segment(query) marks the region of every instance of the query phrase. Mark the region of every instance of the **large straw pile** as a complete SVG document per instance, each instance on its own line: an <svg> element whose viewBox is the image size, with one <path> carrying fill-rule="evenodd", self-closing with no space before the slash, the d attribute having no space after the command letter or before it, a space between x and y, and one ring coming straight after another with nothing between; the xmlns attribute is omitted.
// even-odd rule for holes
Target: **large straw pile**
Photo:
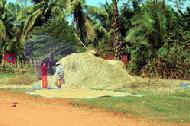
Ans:
<svg viewBox="0 0 190 126"><path fill-rule="evenodd" d="M115 89L134 82L135 81L126 71L122 62L113 60L111 61L107 61L101 58L97 57L95 57L91 52L87 52L85 53L74 53L64 58L59 61L60 65L63 65L64 67L65 80L66 82L65 86L71 88L82 88L101 89Z"/></svg>

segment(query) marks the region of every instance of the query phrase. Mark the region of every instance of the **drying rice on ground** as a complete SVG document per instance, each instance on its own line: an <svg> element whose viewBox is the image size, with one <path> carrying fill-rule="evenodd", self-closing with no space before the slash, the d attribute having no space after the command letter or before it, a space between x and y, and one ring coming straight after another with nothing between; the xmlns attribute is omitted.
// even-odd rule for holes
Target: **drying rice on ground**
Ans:
<svg viewBox="0 0 190 126"><path fill-rule="evenodd" d="M36 90L33 92L25 92L28 94L33 95L37 95L48 98L81 98L86 99L90 98L107 97L120 97L131 96L131 94L127 92L119 92L107 91L103 90L105 91L98 90L84 89L73 89L64 88L60 89L48 89Z"/></svg>

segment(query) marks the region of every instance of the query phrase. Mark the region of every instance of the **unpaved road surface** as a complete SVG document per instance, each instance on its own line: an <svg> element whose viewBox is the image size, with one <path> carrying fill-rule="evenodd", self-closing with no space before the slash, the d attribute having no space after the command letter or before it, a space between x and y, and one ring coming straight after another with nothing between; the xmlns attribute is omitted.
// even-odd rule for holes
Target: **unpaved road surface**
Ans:
<svg viewBox="0 0 190 126"><path fill-rule="evenodd" d="M54 99L36 98L24 95L9 93L1 92L0 90L0 126L151 126L164 125L162 124L161 124L149 121L149 122L143 119L139 119L131 116L129 115L124 115L116 114L111 112L107 112L100 110L87 108L85 107L75 107L68 102L68 100L58 99ZM13 107L14 104L16 104L16 107ZM169 126L173 126L175 125L171 125Z"/></svg>

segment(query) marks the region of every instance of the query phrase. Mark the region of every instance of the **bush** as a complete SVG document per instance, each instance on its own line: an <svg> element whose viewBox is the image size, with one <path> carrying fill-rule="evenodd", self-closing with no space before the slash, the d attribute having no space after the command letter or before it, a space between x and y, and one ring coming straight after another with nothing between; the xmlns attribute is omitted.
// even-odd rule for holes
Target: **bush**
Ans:
<svg viewBox="0 0 190 126"><path fill-rule="evenodd" d="M190 46L174 44L173 46L169 48L165 47L160 48L158 51L157 57L149 61L149 63L145 66L143 70L146 76L157 76L161 78L178 79L190 79L190 58L190 50L188 47Z"/></svg>
<svg viewBox="0 0 190 126"><path fill-rule="evenodd" d="M128 69L131 74L140 75L141 73L142 68L146 65L149 59L150 55L147 55L147 53L149 53L148 49L144 46L142 46L138 48L131 48L130 52L131 56L131 58L129 62Z"/></svg>

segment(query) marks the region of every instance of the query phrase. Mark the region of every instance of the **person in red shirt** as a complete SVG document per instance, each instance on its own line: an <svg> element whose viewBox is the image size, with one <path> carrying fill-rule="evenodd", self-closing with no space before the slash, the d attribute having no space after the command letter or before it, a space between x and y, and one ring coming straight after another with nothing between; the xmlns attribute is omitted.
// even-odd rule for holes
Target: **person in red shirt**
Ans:
<svg viewBox="0 0 190 126"><path fill-rule="evenodd" d="M48 88L47 75L47 68L45 63L44 62L41 68L42 82L42 88Z"/></svg>

